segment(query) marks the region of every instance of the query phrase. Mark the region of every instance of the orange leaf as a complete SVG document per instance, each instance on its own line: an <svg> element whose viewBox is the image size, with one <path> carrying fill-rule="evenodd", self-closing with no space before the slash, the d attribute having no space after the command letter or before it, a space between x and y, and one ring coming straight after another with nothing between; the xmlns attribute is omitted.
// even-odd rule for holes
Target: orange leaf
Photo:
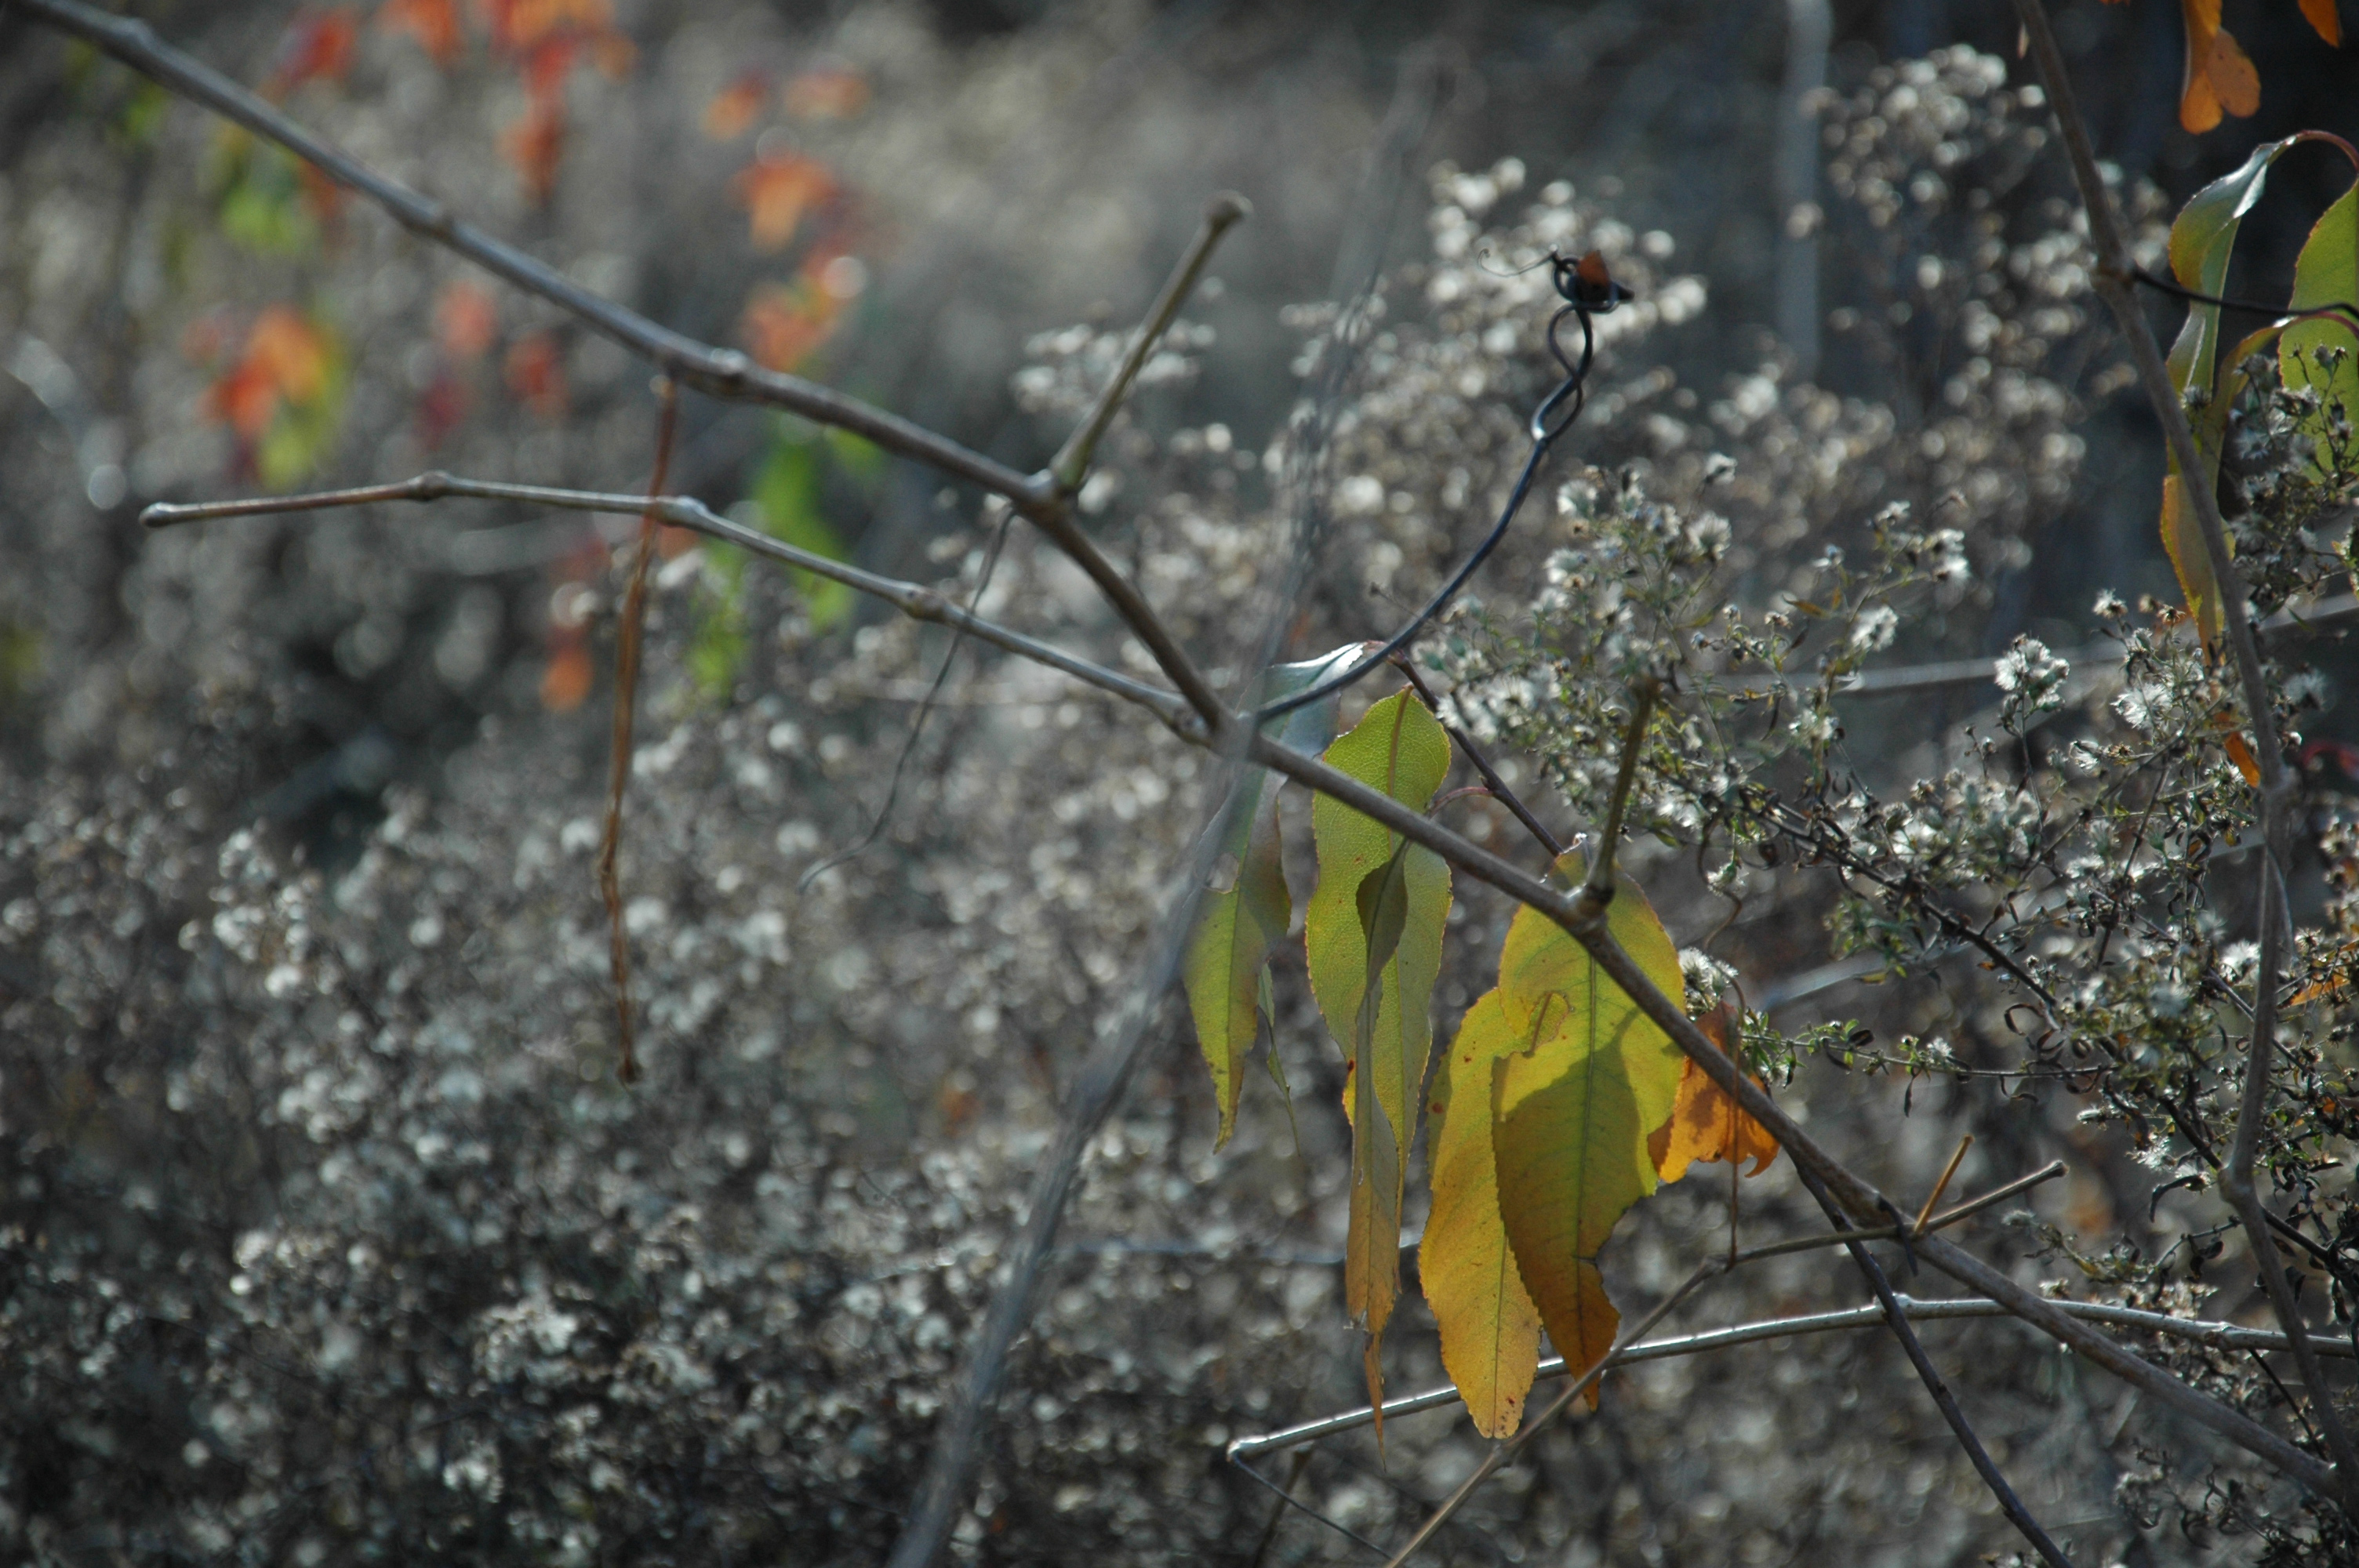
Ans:
<svg viewBox="0 0 2359 1568"><path fill-rule="evenodd" d="M487 290L472 281L461 278L449 284L440 292L435 308L435 328L438 343L445 353L458 362L470 362L481 356L489 348L496 330L495 303Z"/></svg>
<svg viewBox="0 0 2359 1568"><path fill-rule="evenodd" d="M552 98L559 93L582 46L582 39L570 34L556 34L538 41L526 53L520 75L528 94L537 100Z"/></svg>
<svg viewBox="0 0 2359 1568"><path fill-rule="evenodd" d="M1690 1059L1684 1062L1672 1117L1650 1137L1649 1147L1662 1182L1680 1181L1691 1163L1725 1162L1741 1166L1749 1159L1753 1166L1743 1174L1758 1176L1778 1154L1778 1145L1767 1132ZM1698 1022L1705 1033L1726 1054L1731 1015L1724 1005Z"/></svg>
<svg viewBox="0 0 2359 1568"><path fill-rule="evenodd" d="M805 281L793 286L768 284L758 287L747 303L741 328L742 338L756 362L775 371L792 372L831 335L842 308L842 299Z"/></svg>
<svg viewBox="0 0 2359 1568"><path fill-rule="evenodd" d="M789 243L808 209L833 199L837 192L836 181L824 165L817 160L796 153L766 155L739 173L733 188L738 199L750 211L752 239L758 249L777 252Z"/></svg>
<svg viewBox="0 0 2359 1568"><path fill-rule="evenodd" d="M2242 117L2254 114L2258 107L2258 80L2251 62L2231 35L2220 27L2221 0L2181 0L2186 33L2185 70L2180 114L2182 126L2194 135L2208 131L2219 124L2223 112Z"/></svg>
<svg viewBox="0 0 2359 1568"><path fill-rule="evenodd" d="M2257 786L2261 781L2261 773L2250 747L2241 733L2231 732L2223 740L2223 748L2248 786Z"/></svg>
<svg viewBox="0 0 2359 1568"><path fill-rule="evenodd" d="M540 687L540 698L545 708L552 712L567 712L578 708L587 696L592 683L593 674L586 635L577 631L560 634L543 676Z"/></svg>
<svg viewBox="0 0 2359 1568"><path fill-rule="evenodd" d="M2299 0L2299 9L2324 42L2331 46L2339 47L2343 39L2336 0Z"/></svg>
<svg viewBox="0 0 2359 1568"><path fill-rule="evenodd" d="M507 389L537 415L555 421L566 413L569 395L558 347L552 334L543 331L520 339L511 348L504 364Z"/></svg>
<svg viewBox="0 0 2359 1568"><path fill-rule="evenodd" d="M414 38L438 65L447 68L455 60L462 48L462 35L455 0L386 0L375 18L381 31L404 32Z"/></svg>
<svg viewBox="0 0 2359 1568"><path fill-rule="evenodd" d="M534 99L523 115L501 134L501 154L518 169L536 202L546 203L552 193L566 135L566 122L561 99L552 96Z"/></svg>
<svg viewBox="0 0 2359 1568"><path fill-rule="evenodd" d="M747 70L708 103L701 120L703 134L716 141L732 140L748 129L766 105L771 90L769 75L759 70Z"/></svg>
<svg viewBox="0 0 2359 1568"><path fill-rule="evenodd" d="M872 93L868 82L860 73L842 66L821 66L799 74L788 83L783 95L783 105L788 114L801 120L833 120L852 118L864 109Z"/></svg>

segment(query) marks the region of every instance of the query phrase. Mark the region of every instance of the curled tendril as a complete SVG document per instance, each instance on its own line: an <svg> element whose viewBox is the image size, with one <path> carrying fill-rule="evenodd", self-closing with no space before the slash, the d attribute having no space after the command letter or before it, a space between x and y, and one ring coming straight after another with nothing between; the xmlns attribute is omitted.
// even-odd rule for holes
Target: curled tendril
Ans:
<svg viewBox="0 0 2359 1568"><path fill-rule="evenodd" d="M1549 321L1545 341L1565 376L1535 408L1527 428L1532 448L1512 492L1494 527L1418 614L1389 639L1345 670L1288 697L1263 706L1252 715L1256 724L1264 723L1348 687L1408 647L1449 605L1509 531L1551 446L1576 422L1585 404L1585 384L1596 352L1593 317L1611 312L1633 295L1613 279L1600 253L1593 250L1575 259L1553 250L1533 267L1547 265L1561 304ZM1559 335L1567 318L1579 319L1582 341L1577 357L1569 355Z"/></svg>

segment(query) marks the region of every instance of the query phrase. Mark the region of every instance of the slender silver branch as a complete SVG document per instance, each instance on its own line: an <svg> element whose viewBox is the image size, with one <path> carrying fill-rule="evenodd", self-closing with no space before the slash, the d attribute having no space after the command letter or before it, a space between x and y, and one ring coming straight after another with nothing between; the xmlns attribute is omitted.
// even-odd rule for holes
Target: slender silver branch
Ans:
<svg viewBox="0 0 2359 1568"><path fill-rule="evenodd" d="M1606 1369L1716 1351L1760 1342L1879 1326L1886 1321L1883 1305L1873 1303L1854 1308L1763 1320L1671 1338L1636 1343L1606 1357ZM2101 1303L2060 1302L2056 1303L2072 1316L2135 1332L2159 1334L2221 1351L2281 1353L2291 1347L2282 1333L2188 1319ZM1373 1423L1374 1409L1364 1406L1273 1433L1235 1438L1226 1448L1230 1458L1246 1459L1296 1446ZM1896 1298L1910 1320L1929 1322L2012 1317L2013 1314L2003 1304L1980 1298L1928 1300L1896 1292ZM1453 1384L1388 1400L1382 1406L1386 1420L1456 1403L1462 1396ZM1567 1375L1564 1358L1551 1356L1538 1364L1535 1379L1547 1381ZM2321 1354L2348 1358L2354 1355L2348 1342L2321 1338L2312 1342ZM1874 1238L1873 1231L1853 1233L1862 1239Z"/></svg>
<svg viewBox="0 0 2359 1568"><path fill-rule="evenodd" d="M1250 203L1234 192L1223 191L1209 200L1199 232L1158 294L1114 375L1089 413L1049 465L1049 475L1060 494L1071 495L1079 490L1093 460L1096 448L1138 374L1195 287L1225 232L1251 214Z"/></svg>
<svg viewBox="0 0 2359 1568"><path fill-rule="evenodd" d="M882 576L795 546L715 514L693 497L671 496L656 499L525 484L472 480L436 471L397 483L299 495L186 504L157 503L141 514L146 526L158 528L210 520L395 502L428 503L451 497L508 501L574 511L636 515L647 514L812 573L884 600L915 619L944 624L1144 707L1169 726L1188 726L1189 708L1176 695L1075 655L1060 648L972 613L933 589Z"/></svg>

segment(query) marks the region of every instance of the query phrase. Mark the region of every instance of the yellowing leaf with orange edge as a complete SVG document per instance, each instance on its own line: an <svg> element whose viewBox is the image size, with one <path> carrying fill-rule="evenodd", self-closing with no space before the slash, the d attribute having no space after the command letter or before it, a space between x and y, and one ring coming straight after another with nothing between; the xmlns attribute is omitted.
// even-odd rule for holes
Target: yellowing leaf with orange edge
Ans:
<svg viewBox="0 0 2359 1568"><path fill-rule="evenodd" d="M1430 1109L1429 1155L1433 1200L1418 1258L1424 1295L1439 1324L1442 1361L1479 1433L1488 1438L1504 1438L1517 1431L1538 1362L1540 1323L1538 1308L1523 1285L1500 1215L1490 1101L1495 1063L1506 1054L1529 1048L1534 1042L1511 1029L1498 991L1493 990L1468 1010L1439 1074Z"/></svg>
<svg viewBox="0 0 2359 1568"><path fill-rule="evenodd" d="M1503 948L1499 993L1510 1029L1535 1044L1495 1061L1493 1087L1495 1162L1500 1213L1518 1271L1550 1338L1577 1377L1609 1351L1620 1318L1604 1292L1596 1260L1623 1212L1658 1184L1649 1137L1673 1111L1683 1055L1562 928L1529 908L1519 909ZM1637 967L1666 996L1678 997L1684 988L1675 947L1639 889L1625 881L1607 908L1607 929ZM1558 862L1559 880L1577 886L1585 871L1575 852Z"/></svg>
<svg viewBox="0 0 2359 1568"><path fill-rule="evenodd" d="M1749 1177L1763 1173L1780 1151L1776 1140L1691 1059L1684 1060L1671 1118L1650 1137L1649 1150L1662 1183L1680 1181L1692 1163L1725 1162L1740 1167L1750 1159L1753 1167L1742 1173ZM1725 1053L1732 1018L1724 1004L1698 1021L1700 1028Z"/></svg>

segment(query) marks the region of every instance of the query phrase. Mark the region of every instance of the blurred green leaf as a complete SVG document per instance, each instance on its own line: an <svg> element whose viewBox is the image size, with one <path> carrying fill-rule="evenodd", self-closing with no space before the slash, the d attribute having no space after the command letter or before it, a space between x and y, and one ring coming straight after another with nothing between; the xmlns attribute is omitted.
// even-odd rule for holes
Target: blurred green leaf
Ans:
<svg viewBox="0 0 2359 1568"><path fill-rule="evenodd" d="M2339 404L2346 425L2359 425L2359 334L2349 317L2302 321L2285 329L2277 348L2284 384L2314 389L2321 399L2321 408L2303 427L2319 447L2313 458L2314 470L2323 477L2332 466L2325 442ZM2289 309L2300 310L2334 303L2359 303L2359 183L2355 183L2317 221L2298 259ZM2343 350L2339 362L2320 360L2321 349Z"/></svg>
<svg viewBox="0 0 2359 1568"><path fill-rule="evenodd" d="M821 512L820 444L787 437L774 446L754 484L751 495L765 531L784 542L833 560L846 560L849 554ZM793 574L814 632L825 632L842 621L852 606L852 591L842 584L798 568Z"/></svg>

